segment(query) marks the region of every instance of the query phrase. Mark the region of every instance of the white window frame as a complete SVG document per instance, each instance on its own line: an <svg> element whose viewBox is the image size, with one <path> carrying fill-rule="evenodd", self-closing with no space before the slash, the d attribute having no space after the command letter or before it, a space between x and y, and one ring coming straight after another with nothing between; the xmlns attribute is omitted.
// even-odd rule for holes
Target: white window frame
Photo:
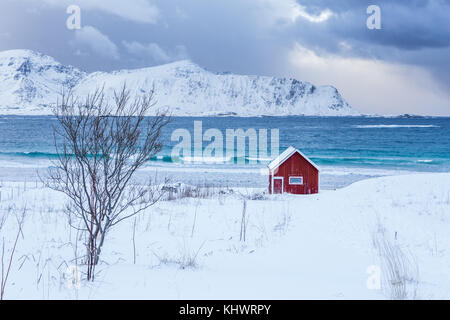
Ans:
<svg viewBox="0 0 450 320"><path fill-rule="evenodd" d="M289 176L289 185L304 185L304 180L303 176ZM301 183L293 183L292 184L291 179L301 179Z"/></svg>

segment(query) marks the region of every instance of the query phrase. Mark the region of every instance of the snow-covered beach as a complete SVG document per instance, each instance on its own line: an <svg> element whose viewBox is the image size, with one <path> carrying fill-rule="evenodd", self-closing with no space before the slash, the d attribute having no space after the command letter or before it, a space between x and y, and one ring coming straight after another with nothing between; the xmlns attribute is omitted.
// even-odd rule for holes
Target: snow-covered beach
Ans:
<svg viewBox="0 0 450 320"><path fill-rule="evenodd" d="M74 270L83 269L74 259L84 253L80 235L68 225L64 210L65 196L44 187L38 182L1 182L1 212L4 223L0 232L5 240L6 254L11 249L17 232L17 216L26 208L25 222L19 238L5 295L7 299L272 299L391 299L392 289L386 282L390 271L385 267L388 258L379 244L389 245L403 260L400 268L408 298L425 299L450 298L450 254L448 250L450 219L450 173L425 173L367 179L338 190L323 190L317 195L268 195L260 188L220 188L208 190L203 197L182 197L168 201L161 201L133 220L121 224L109 234L94 284L82 280L79 287L73 285ZM381 275L381 289L374 288L372 281L378 267ZM244 200L246 217L245 242L241 234Z"/></svg>

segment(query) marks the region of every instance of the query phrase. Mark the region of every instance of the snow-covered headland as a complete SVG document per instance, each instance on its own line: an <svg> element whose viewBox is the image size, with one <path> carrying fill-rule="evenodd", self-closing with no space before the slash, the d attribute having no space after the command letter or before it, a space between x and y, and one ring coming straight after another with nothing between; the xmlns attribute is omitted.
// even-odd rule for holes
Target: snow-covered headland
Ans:
<svg viewBox="0 0 450 320"><path fill-rule="evenodd" d="M63 195L45 188L38 182L1 182L0 218L3 223L0 233L8 253L13 244L17 230L16 213L27 207L23 233L19 240L5 295L5 299L102 299L106 298L153 299L383 299L392 297L393 288L386 283L390 280L388 263L393 257L385 254L387 245L403 263L398 268L407 298L427 299L450 298L450 252L448 247L450 222L450 173L393 176L365 180L335 191L323 191L317 195L305 196L284 195L269 196L261 189L231 188L219 190L213 188L205 190L202 197L175 197L170 201L161 201L133 220L121 224L108 235L95 283L88 283L82 280L79 288L73 286L72 277L74 268L78 268L75 257L82 255L85 249L76 231L69 226L63 208L66 200ZM244 200L246 204L247 225L245 242L240 236ZM377 288L378 274L382 287Z"/></svg>
<svg viewBox="0 0 450 320"><path fill-rule="evenodd" d="M0 114L8 115L52 115L51 106L55 104L63 88L71 88L75 95L84 97L96 89L104 87L106 94L112 99L113 90L119 90L126 83L133 95L139 95L151 91L154 87L157 104L154 110L162 108L168 109L173 116L219 116L223 115L244 116L260 116L264 115L275 116L302 115L329 116L355 116L360 114L349 106L334 87L330 86L317 87L310 83L294 79L262 76L252 76L210 72L187 60L180 61L165 65L140 69L109 72L96 72L89 74L79 70L75 67L62 65L51 57L28 50L11 50L0 52Z"/></svg>

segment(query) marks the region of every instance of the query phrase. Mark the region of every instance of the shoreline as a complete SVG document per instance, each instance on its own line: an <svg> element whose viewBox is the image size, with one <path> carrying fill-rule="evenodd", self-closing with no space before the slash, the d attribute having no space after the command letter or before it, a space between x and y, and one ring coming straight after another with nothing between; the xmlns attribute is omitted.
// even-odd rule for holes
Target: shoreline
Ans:
<svg viewBox="0 0 450 320"><path fill-rule="evenodd" d="M137 171L135 178L137 182L142 181L150 177L154 177L158 180L163 180L167 178L173 183L181 183L196 186L210 186L228 188L268 188L268 178L267 171L265 166L227 165L189 165L172 163L172 164L153 163L144 167ZM335 190L344 188L360 181L381 177L398 176L420 174L448 173L439 171L419 171L399 169L391 169L336 166L321 166L320 177L320 190ZM18 163L10 159L10 166L0 166L0 182L22 182L29 183L40 182L40 177L44 177L49 167L49 161L41 161L35 165L28 163Z"/></svg>
<svg viewBox="0 0 450 320"><path fill-rule="evenodd" d="M258 115L249 115L241 114L243 115L223 114L187 114L183 115L171 115L175 118L291 118L299 117L306 118L352 118L375 119L449 119L450 115L409 115L405 116L404 114L394 115L361 114L359 115L322 115L318 114L314 115L300 114L294 114L266 115L262 114ZM24 113L3 113L4 110L0 110L0 117L55 117L54 113L50 112L41 112L37 109L36 113L28 111ZM147 115L150 117L153 115Z"/></svg>

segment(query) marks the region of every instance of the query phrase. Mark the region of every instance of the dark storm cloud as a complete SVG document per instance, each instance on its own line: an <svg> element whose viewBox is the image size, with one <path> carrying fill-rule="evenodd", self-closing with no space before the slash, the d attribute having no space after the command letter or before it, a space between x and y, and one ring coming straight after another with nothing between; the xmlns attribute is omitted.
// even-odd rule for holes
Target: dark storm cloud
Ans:
<svg viewBox="0 0 450 320"><path fill-rule="evenodd" d="M446 47L450 45L450 2L441 0L391 1L382 0L376 1L366 1L362 0L354 1L338 1L320 0L314 2L316 7L319 4L324 7L331 8L336 14L327 24L331 33L339 38L352 39L366 42L369 44L375 44L395 47L400 49L413 50L425 48L435 48ZM365 27L365 20L367 16L363 14L370 4L376 4L381 8L382 16L382 29L377 32L373 32Z"/></svg>
<svg viewBox="0 0 450 320"><path fill-rule="evenodd" d="M450 91L450 1L446 0L378 0L374 1L358 0L340 1L326 0L302 1L309 11L319 8L328 8L335 13L329 20L319 26L300 20L296 24L291 30L298 41L307 46L315 47L321 50L346 56L369 58L375 58L390 62L410 64L426 68L440 80L440 85ZM369 30L366 26L366 8L372 4L377 4L381 9L382 30ZM350 49L340 47L343 41L352 48Z"/></svg>
<svg viewBox="0 0 450 320"><path fill-rule="evenodd" d="M436 0L369 0L312 0L298 1L310 15L316 15L328 8L335 14L323 23L314 23L300 17L295 22L281 28L264 28L264 21L271 13L260 10L269 4L275 6L276 1L252 1L248 0L206 1L153 0L147 2L158 9L160 17L156 23L143 23L141 16L134 20L128 16L124 17L104 10L83 10L83 0L81 4L83 25L93 26L110 38L121 50L123 67L160 62L134 54L123 43L139 42L144 46L157 43L165 53L177 52L177 47L183 46L202 62L213 68L224 66L258 71L257 65L264 65L277 52L281 52L295 40L331 52L337 52L342 41L355 44L355 48L346 54L375 56L386 60L393 56L391 50L419 51L423 49L446 49L450 44L450 1ZM65 29L65 2L58 6L54 0L3 0L0 23L2 31L14 34L12 38L0 44L1 49L11 46L25 46L37 48L61 56L75 55L73 48L67 47L75 32ZM380 5L382 12L382 29L375 31L366 29L366 8L371 4ZM92 64L82 60L88 70L95 65L103 69L118 67L109 61L102 62ZM294 2L294 0L282 0L278 2ZM111 0L111 6L115 6L117 2ZM240 59L233 58L239 52ZM414 63L414 59L410 54L409 59ZM418 62L425 59L417 57ZM173 53L174 58L181 56ZM126 6L132 6L131 0Z"/></svg>

